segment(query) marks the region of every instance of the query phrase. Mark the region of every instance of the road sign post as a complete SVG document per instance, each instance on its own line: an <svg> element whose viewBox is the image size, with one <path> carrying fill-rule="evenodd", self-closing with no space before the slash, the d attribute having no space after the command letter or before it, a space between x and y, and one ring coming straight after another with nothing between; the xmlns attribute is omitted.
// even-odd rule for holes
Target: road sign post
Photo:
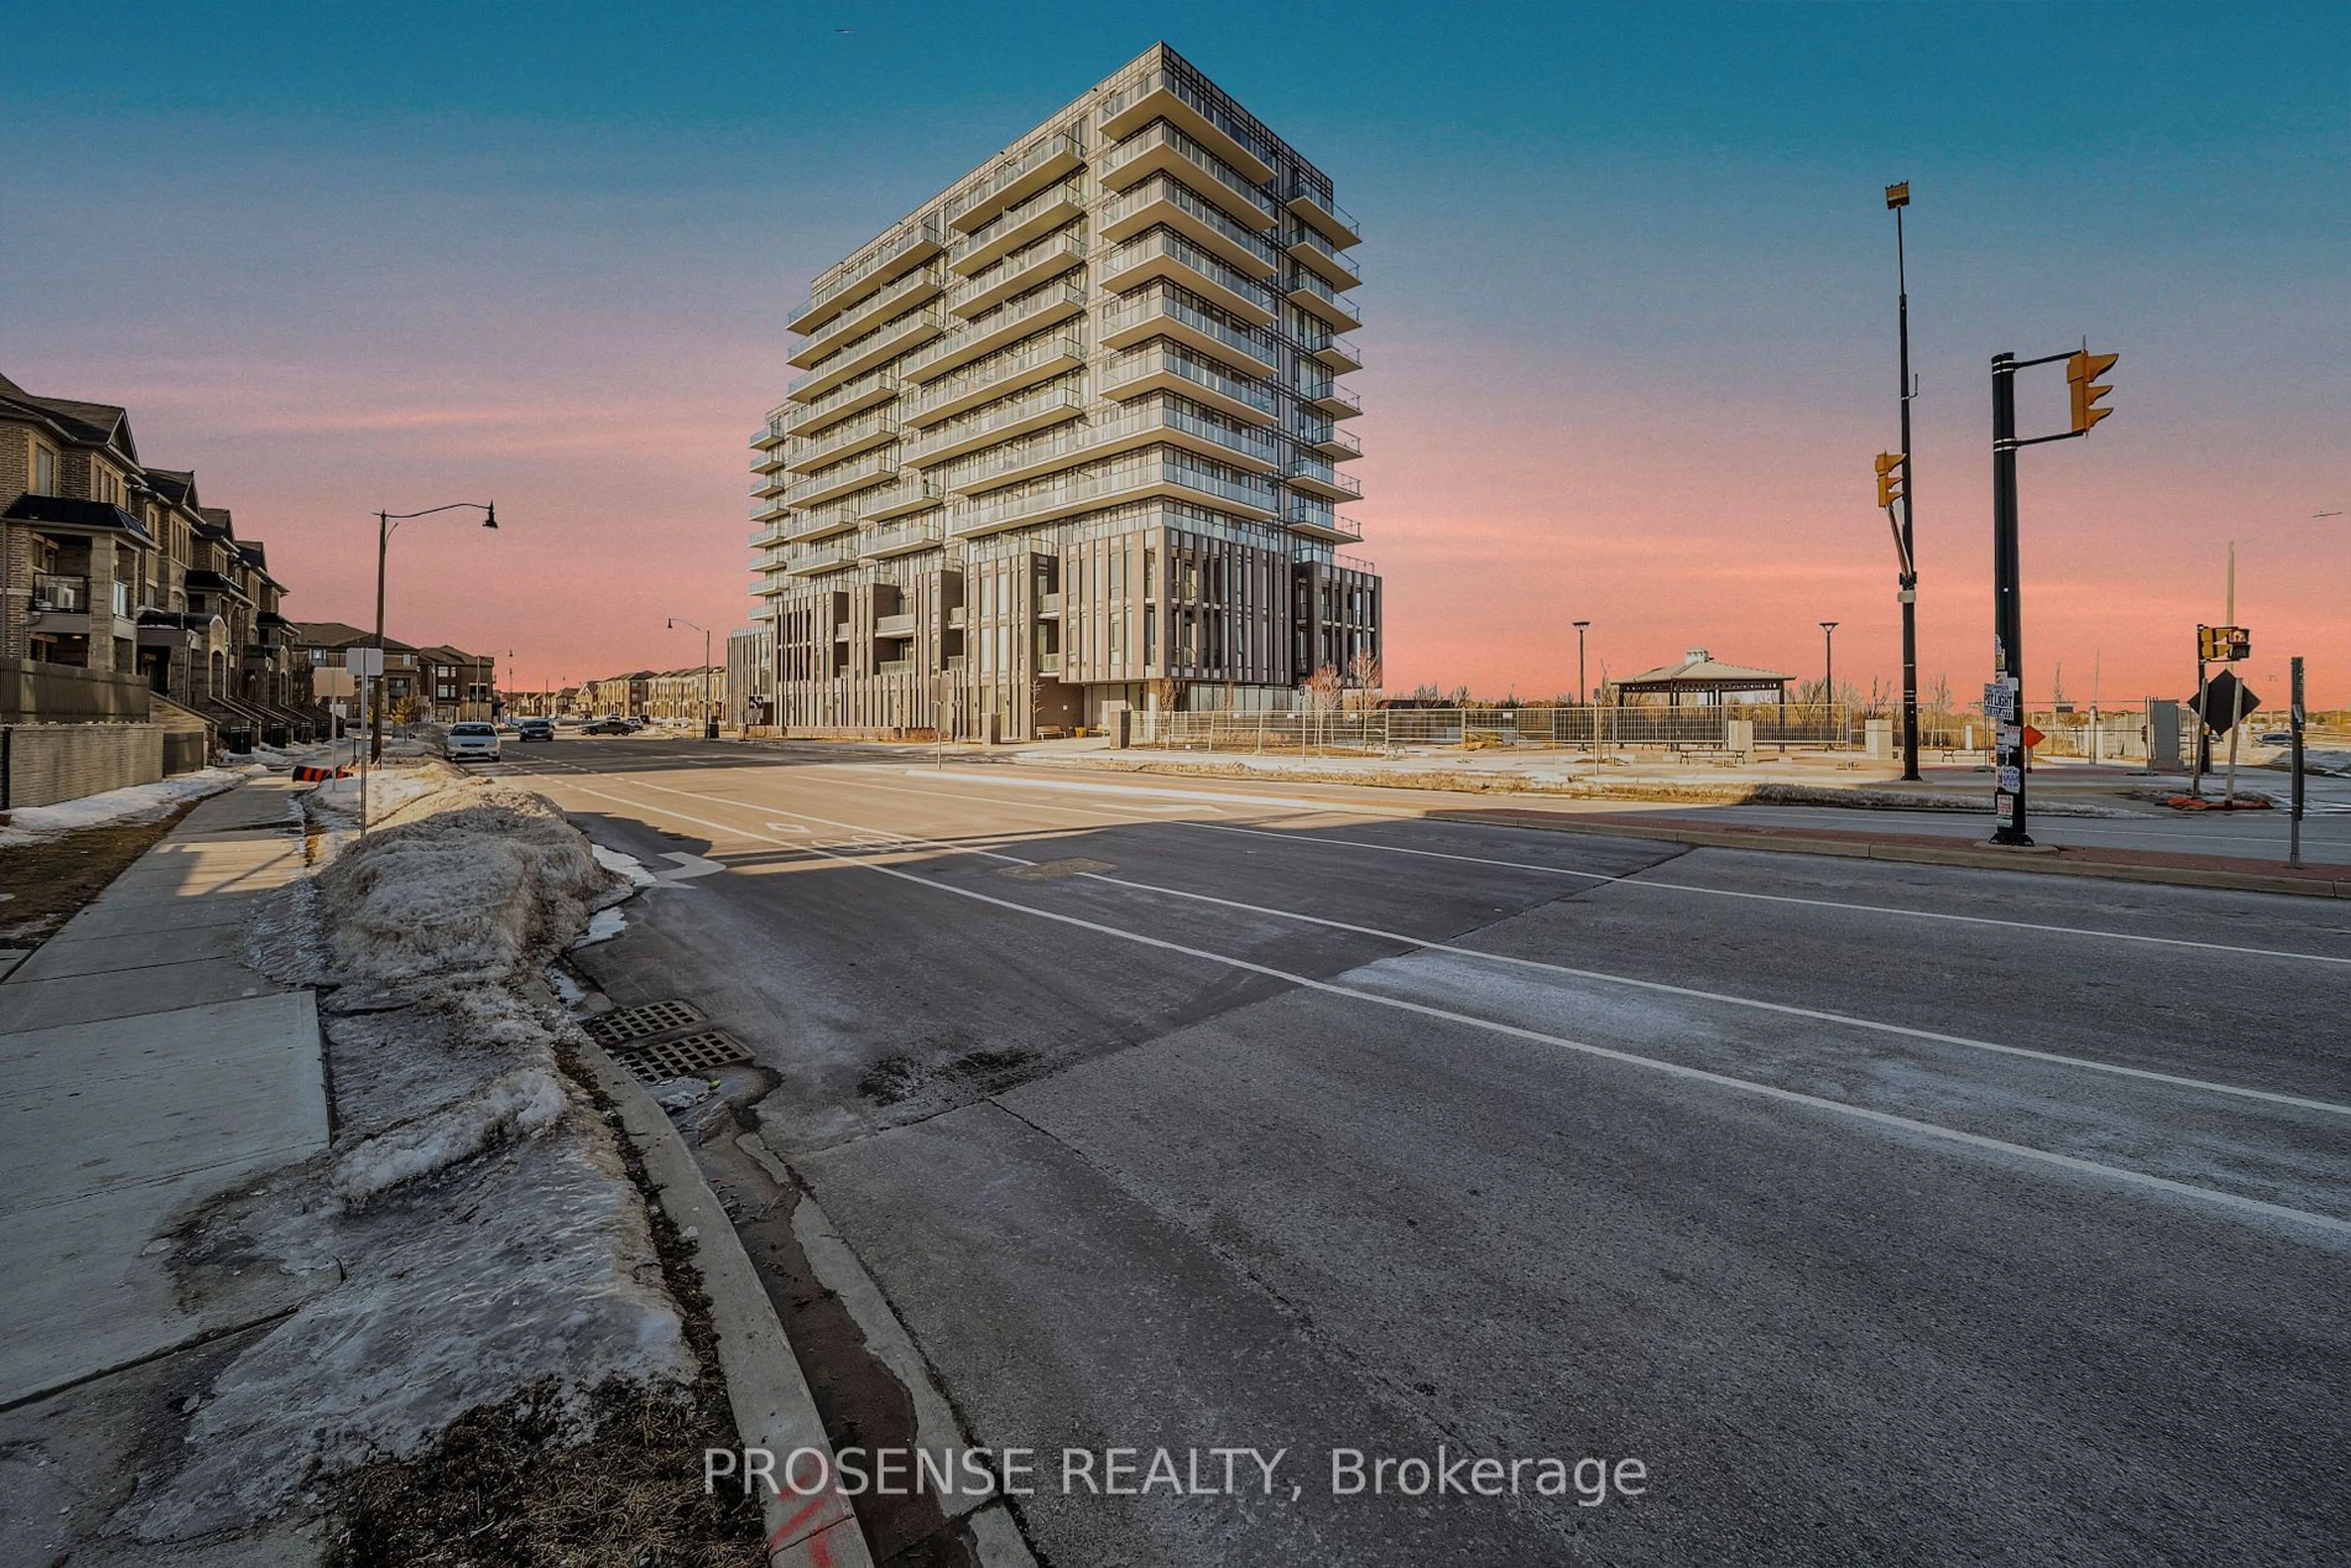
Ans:
<svg viewBox="0 0 2351 1568"><path fill-rule="evenodd" d="M2301 868L2300 841L2305 802L2304 765L2304 742L2305 715L2304 659L2298 655L2290 660L2291 801L2288 867L2297 869Z"/></svg>

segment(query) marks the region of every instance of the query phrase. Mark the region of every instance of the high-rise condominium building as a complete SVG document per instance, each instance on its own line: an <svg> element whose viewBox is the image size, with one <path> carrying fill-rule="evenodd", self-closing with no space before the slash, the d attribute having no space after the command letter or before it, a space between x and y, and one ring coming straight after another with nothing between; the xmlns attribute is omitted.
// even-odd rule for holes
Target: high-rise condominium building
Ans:
<svg viewBox="0 0 2351 1568"><path fill-rule="evenodd" d="M1119 709L1283 707L1321 668L1359 682L1378 667L1382 586L1370 563L1336 551L1360 538L1339 507L1361 493L1340 465L1361 453L1344 423L1361 406L1341 378L1360 366L1354 344L1357 229L1322 172L1163 44L1149 50L818 277L789 327L800 337L787 399L755 437L755 585L773 645L776 722L797 730L930 730L1010 738L1111 721Z"/></svg>

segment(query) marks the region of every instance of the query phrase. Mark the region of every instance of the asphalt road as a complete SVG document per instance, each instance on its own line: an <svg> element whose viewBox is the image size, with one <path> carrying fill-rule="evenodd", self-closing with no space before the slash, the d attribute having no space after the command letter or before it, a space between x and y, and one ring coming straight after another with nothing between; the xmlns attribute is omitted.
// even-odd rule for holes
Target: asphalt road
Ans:
<svg viewBox="0 0 2351 1568"><path fill-rule="evenodd" d="M507 753L601 841L647 861L706 854L728 869L633 901L625 935L582 956L617 1000L692 998L781 1076L760 1123L888 1294L978 1442L997 1446L1288 1449L1273 1495L1061 1496L1052 1476L1020 1517L1050 1563L2326 1563L2351 1553L2351 917L2334 903L1676 845L1412 820L1369 791L923 765L917 753L569 740ZM1540 1497L1531 1465L1516 1497L1332 1495L1331 1450L1429 1457L1639 1460L1638 1495Z"/></svg>

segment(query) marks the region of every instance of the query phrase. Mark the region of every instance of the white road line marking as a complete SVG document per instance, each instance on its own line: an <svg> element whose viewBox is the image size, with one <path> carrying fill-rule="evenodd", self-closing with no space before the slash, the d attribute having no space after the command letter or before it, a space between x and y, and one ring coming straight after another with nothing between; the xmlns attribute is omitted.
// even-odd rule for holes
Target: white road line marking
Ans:
<svg viewBox="0 0 2351 1568"><path fill-rule="evenodd" d="M1270 838L1287 843L1343 847L1502 867L1569 877L1636 890L1667 892L1792 904L1850 912L1964 924L2351 967L2351 957L1965 915L1684 884L1650 879L1643 871L1621 874L1597 873L1550 865L1330 837L1195 821L1170 821L1169 826Z"/></svg>
<svg viewBox="0 0 2351 1568"><path fill-rule="evenodd" d="M1304 798L1086 783L1009 777L1001 778L962 772L943 775L934 769L904 768L905 776L916 778L950 778L966 782L1035 789L1155 798L1164 800L1285 807L1324 812L1335 810L1406 817L1418 815L1399 809L1360 804L1353 801L1322 801Z"/></svg>
<svg viewBox="0 0 2351 1568"><path fill-rule="evenodd" d="M2098 1179L2317 1229L2339 1237L2351 1237L2350 1221L2013 1143L1889 1113L1634 1053L1320 979L948 883L812 844L792 845L857 868L991 906L1285 982L1292 986L1563 1050L1691 1082L1698 1082L2046 1166ZM634 808L754 838L762 834L581 787L586 793ZM831 819L786 810L779 814L835 826Z"/></svg>

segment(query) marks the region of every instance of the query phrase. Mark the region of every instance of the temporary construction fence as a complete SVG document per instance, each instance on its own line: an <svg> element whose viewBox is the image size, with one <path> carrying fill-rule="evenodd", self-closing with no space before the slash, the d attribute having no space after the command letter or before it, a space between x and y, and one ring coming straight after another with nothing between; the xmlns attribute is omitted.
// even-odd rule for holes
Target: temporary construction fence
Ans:
<svg viewBox="0 0 2351 1568"><path fill-rule="evenodd" d="M1569 706L1507 709L1407 707L1260 712L1138 713L1132 744L1174 750L1270 754L1394 756L1414 751L1537 748L1602 751L1633 747L1677 750L1730 750L1735 740L1755 746L1846 747L1855 743L1857 721L1851 709L1797 711L1635 707Z"/></svg>

